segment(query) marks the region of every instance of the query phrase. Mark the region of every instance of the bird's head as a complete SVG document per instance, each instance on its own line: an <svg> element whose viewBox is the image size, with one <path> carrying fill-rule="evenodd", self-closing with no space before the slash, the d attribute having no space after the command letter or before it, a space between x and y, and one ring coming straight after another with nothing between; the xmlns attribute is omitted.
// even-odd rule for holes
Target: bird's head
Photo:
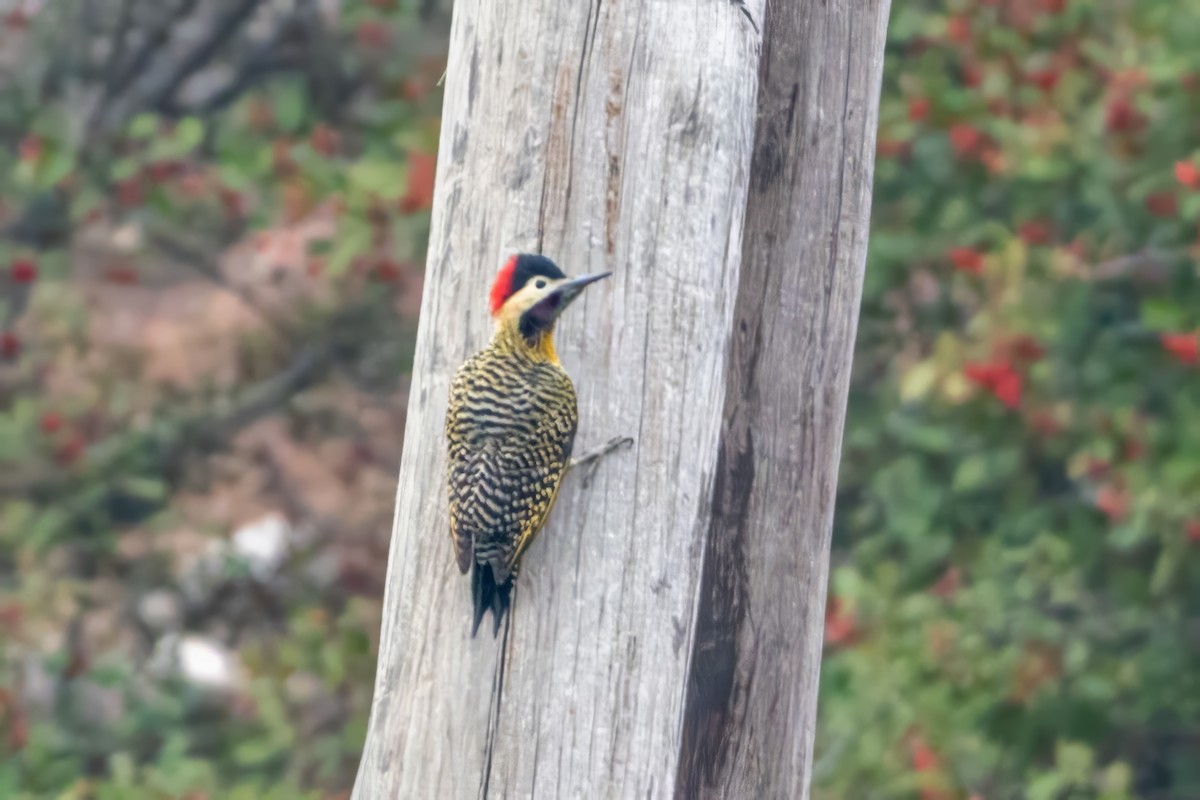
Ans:
<svg viewBox="0 0 1200 800"><path fill-rule="evenodd" d="M557 318L582 292L585 287L610 275L610 272L568 278L553 261L541 255L519 254L510 257L498 272L490 293L490 312L501 328L509 328L519 331L525 339L532 343L551 331Z"/></svg>

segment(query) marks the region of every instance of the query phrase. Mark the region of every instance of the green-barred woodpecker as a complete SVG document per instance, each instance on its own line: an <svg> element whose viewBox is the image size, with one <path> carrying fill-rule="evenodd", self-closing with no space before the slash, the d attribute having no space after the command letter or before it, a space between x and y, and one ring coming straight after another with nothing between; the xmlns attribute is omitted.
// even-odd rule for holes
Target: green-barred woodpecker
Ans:
<svg viewBox="0 0 1200 800"><path fill-rule="evenodd" d="M570 280L550 258L522 253L509 258L498 272L490 292L490 308L496 330L489 345L462 363L451 383L445 429L448 446L447 478L451 537L461 573L471 572L474 613L471 634L473 638L487 609L493 611L495 636L510 603L513 581L517 576L521 558L547 520L570 462L578 420L576 392L555 351L554 328L559 315L590 285L612 273L585 275Z"/></svg>

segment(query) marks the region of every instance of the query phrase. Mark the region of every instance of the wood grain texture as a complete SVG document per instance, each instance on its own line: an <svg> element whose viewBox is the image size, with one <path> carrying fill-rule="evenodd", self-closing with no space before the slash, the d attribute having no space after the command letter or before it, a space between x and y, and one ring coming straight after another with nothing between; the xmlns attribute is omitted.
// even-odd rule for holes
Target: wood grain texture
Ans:
<svg viewBox="0 0 1200 800"><path fill-rule="evenodd" d="M668 796L674 791L690 634L725 395L725 371L753 139L759 39L745 12L758 18L763 1L702 0L687 4L659 1L458 0L454 11L432 232L390 559L375 697L367 743L354 793L355 798L581 797ZM635 447L608 456L585 488L579 475L568 475L549 523L524 560L507 639L469 638L469 585L455 567L447 530L442 429L448 382L456 366L490 337L486 290L504 255L515 250L544 251L570 274L614 270L614 277L590 289L564 316L558 349L578 388L580 416L577 453L621 433L636 437Z"/></svg>
<svg viewBox="0 0 1200 800"><path fill-rule="evenodd" d="M676 797L806 798L810 777L831 527L850 371L866 256L876 128L889 0L771 3L765 27L758 114L717 467L708 528L688 679Z"/></svg>

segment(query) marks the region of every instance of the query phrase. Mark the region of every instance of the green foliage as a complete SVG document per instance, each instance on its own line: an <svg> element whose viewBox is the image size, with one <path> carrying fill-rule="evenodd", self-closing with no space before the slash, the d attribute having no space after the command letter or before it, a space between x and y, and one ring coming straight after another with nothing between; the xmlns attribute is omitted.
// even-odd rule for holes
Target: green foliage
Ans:
<svg viewBox="0 0 1200 800"><path fill-rule="evenodd" d="M336 390L357 393L358 406L394 406L393 391L410 368L415 309L428 230L444 42L430 35L414 4L380 0L343 1L335 21L302 3L231 25L227 37L196 23L234 11L241 3L188 3L168 12L159 0L66 0L0 18L0 37L16 56L0 66L0 444L0 797L104 800L337 797L349 789L361 749L373 683L381 559L359 568L336 540L369 541L385 529L374 521L324 515L292 497L295 530L319 529L319 539L294 543L288 559L269 580L222 550L202 591L184 583L196 575L173 561L165 538L180 531L223 544L230 529L203 529L186 508L211 487L237 436L263 418L279 419L288 439L312 448L355 438L353 469L375 457L361 411L321 402ZM231 379L201 377L182 388L145 379L142 351L97 340L96 296L126 291L129 307L182 302L159 294L198 284L239 297L256 321L199 346L229 347ZM219 261L222 254L290 233L315 219L324 230L285 255L301 288L265 303L261 278ZM174 639L195 633L237 655L238 680L208 686L169 664ZM177 620L160 628L144 621L141 602L156 593L178 602ZM172 89L171 73L205 47L212 50ZM184 363L199 356L186 342L173 357ZM393 481L395 464L380 465Z"/></svg>
<svg viewBox="0 0 1200 800"><path fill-rule="evenodd" d="M1197 271L1200 167L1200 16L1169 1L1117 5L1090 0L960 1L947 4L894 3L884 80L871 248L840 486L816 760L817 796L825 798L1040 798L1188 798L1200 796L1200 650L1196 636L1200 573L1200 275Z"/></svg>

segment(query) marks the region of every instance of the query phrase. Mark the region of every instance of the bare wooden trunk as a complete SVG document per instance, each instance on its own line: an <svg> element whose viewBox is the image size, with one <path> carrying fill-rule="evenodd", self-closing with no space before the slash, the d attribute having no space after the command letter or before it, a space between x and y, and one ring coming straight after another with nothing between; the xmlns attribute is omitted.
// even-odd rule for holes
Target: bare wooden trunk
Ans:
<svg viewBox="0 0 1200 800"><path fill-rule="evenodd" d="M677 786L682 797L802 798L808 795L821 654L830 536L850 371L866 255L879 93L889 0L808 1L772 2L767 23L754 150L718 455L692 643Z"/></svg>
<svg viewBox="0 0 1200 800"><path fill-rule="evenodd" d="M801 796L807 786L832 502L863 261L886 0L801 0L773 4L763 27L763 2L633 0L583 3L456 0L434 216L394 530L372 719L355 798L508 796L525 797ZM469 639L470 589L454 565L446 522L442 428L448 382L460 361L490 338L486 290L505 253L543 251L570 273L616 271L568 311L559 335L561 354L578 387L581 420L577 453L618 434L632 435L636 445L608 457L586 487L579 475L569 476L548 526L525 559L508 637Z"/></svg>

